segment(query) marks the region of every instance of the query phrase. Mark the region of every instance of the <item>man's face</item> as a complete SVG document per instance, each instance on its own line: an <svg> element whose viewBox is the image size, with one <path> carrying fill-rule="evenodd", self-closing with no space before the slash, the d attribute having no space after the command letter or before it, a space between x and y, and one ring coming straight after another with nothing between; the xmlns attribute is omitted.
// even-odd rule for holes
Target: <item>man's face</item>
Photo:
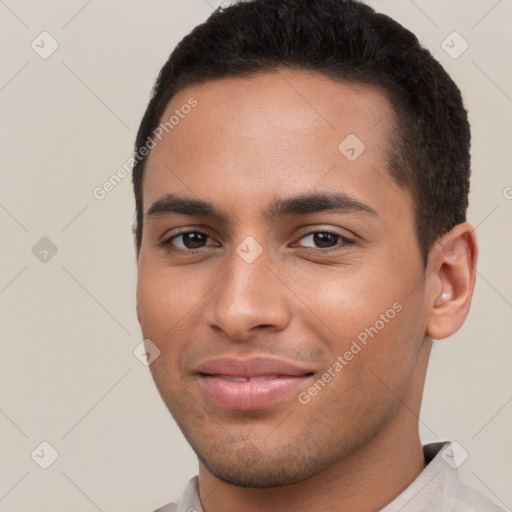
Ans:
<svg viewBox="0 0 512 512"><path fill-rule="evenodd" d="M161 122L176 114L180 119L149 155L143 184L144 226L138 265L137 309L144 338L151 340L162 353L149 367L163 399L203 464L217 477L242 486L272 486L295 482L318 473L389 431L398 430L422 386L426 322L424 272L416 235L411 194L399 187L388 172L387 161L394 118L386 95L371 86L333 82L323 76L299 71L281 70L244 79L232 78L187 87L172 99ZM162 203L146 216L153 204L171 194L177 199L209 202L213 208L192 208L188 201ZM338 207L324 200L338 194ZM193 108L183 108L192 97L198 102ZM312 195L312 200L287 201Z"/></svg>

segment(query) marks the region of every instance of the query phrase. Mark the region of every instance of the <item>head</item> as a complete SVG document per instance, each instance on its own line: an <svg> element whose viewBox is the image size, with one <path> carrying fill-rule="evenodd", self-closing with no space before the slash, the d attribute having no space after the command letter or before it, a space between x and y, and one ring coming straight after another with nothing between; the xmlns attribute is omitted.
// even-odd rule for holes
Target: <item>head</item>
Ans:
<svg viewBox="0 0 512 512"><path fill-rule="evenodd" d="M245 486L276 486L303 480L351 455L373 441L416 429L419 409L431 338L441 339L455 332L465 320L474 284L476 244L471 227L465 222L469 187L469 125L458 87L413 34L391 19L358 2L338 0L255 0L220 9L181 41L162 68L137 136L133 180L136 203L135 239L138 261L137 311L144 336L161 350L150 368L161 395L205 468L225 481ZM296 369L284 385L294 389L268 403L240 389L239 403L225 402L217 361L228 355L242 373L283 361ZM226 442L234 448L227 455Z"/></svg>

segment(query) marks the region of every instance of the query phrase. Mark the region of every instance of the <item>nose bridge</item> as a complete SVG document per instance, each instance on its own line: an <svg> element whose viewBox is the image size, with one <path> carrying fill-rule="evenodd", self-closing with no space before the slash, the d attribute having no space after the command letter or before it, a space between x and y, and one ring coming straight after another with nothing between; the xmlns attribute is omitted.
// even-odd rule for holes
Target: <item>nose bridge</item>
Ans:
<svg viewBox="0 0 512 512"><path fill-rule="evenodd" d="M212 296L208 313L208 321L210 325L219 327L230 337L238 339L245 339L254 327L263 326L281 329L285 327L289 320L289 308L282 284L271 271L272 263L272 258L268 250L264 249L255 239L248 237L232 251L229 257L225 276L218 285L215 292Z"/></svg>

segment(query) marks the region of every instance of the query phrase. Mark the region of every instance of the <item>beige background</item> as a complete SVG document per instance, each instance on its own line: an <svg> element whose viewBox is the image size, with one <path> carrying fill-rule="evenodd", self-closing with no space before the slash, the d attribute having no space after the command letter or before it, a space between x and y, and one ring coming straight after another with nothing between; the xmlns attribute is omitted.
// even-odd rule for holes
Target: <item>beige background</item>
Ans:
<svg viewBox="0 0 512 512"><path fill-rule="evenodd" d="M134 207L129 176L100 202L91 193L126 162L156 74L176 43L194 26L205 19L219 2L200 0L107 1L93 0L0 0L0 143L1 147L0 228L1 243L0 292L2 356L0 360L0 511L148 511L178 496L196 469L195 458L161 401L146 368L132 353L141 340L135 312L135 258L131 235ZM476 226L481 248L478 282L472 312L463 329L449 341L437 342L433 352L421 418L422 439L426 442L438 439L455 439L470 455L460 468L463 480L505 507L512 508L512 378L512 338L510 326L512 307L512 184L511 165L512 105L511 36L512 1L376 0L370 3L414 31L461 86L473 124L473 170L470 219ZM455 30L470 44L467 50L454 60L440 45ZM47 30L60 46L45 60L30 47L33 40L39 52L51 50L51 40L38 34ZM47 441L59 455L47 470L38 465L51 460L51 449L39 443ZM58 248L54 256L44 241L31 250L45 236ZM458 52L463 41L452 36L446 41Z"/></svg>

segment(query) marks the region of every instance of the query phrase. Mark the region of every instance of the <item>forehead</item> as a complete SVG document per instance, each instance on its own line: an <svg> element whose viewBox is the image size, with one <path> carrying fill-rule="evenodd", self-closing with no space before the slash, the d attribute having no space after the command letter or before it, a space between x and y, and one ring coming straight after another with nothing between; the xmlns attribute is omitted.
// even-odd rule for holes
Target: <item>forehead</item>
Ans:
<svg viewBox="0 0 512 512"><path fill-rule="evenodd" d="M213 201L229 197L231 205L246 206L279 192L302 193L315 187L344 189L357 197L358 192L373 195L383 194L383 186L397 188L387 170L387 159L394 122L393 111L385 93L376 87L364 84L334 81L320 74L300 70L280 69L267 73L261 73L248 77L231 77L186 87L172 98L161 120L167 127L148 157L143 198L145 211L166 192L180 192L186 195L198 195Z"/></svg>

